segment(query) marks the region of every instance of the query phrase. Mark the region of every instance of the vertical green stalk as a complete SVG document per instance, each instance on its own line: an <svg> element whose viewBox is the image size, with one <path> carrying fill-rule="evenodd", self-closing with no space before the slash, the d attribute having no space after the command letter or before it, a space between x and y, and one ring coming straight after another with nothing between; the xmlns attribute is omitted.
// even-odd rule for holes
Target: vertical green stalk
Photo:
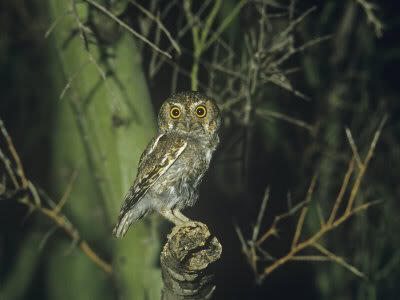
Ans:
<svg viewBox="0 0 400 300"><path fill-rule="evenodd" d="M212 9L206 18L204 24L200 24L195 20L200 19L200 15L195 17L192 13L191 5L192 1L190 0L185 0L184 7L185 14L189 24L192 24L192 34L194 51L193 52L194 59L191 74L191 87L195 92L198 88L198 75L200 59L203 52L207 50L221 35L222 33L239 13L241 8L247 3L247 0L243 0L239 1L231 12L224 19L215 32L209 37L210 30L223 4L222 0L216 0Z"/></svg>
<svg viewBox="0 0 400 300"><path fill-rule="evenodd" d="M107 36L112 37L110 41L102 43L98 40L93 44L94 38L86 27L89 16L94 16L100 26L95 29L102 31L101 24L109 25L110 18L86 3L71 1L49 0L51 21L59 18L49 41L53 44L52 67L53 80L49 85L60 93L67 87L65 94L57 103L54 113L55 122L49 133L52 137L51 171L53 194L60 198L67 185L71 174L78 169L78 177L63 211L78 229L81 235L103 259L113 262L113 275L106 274L76 247L70 247L72 242L67 239L60 239L55 242L48 260L48 294L51 299L142 299L160 299L161 277L157 265L159 250L158 238L152 234L151 226L142 222L134 225L124 240L114 240L111 233L125 193L134 179L138 161L142 152L155 130L154 118L148 91L140 64L140 56L132 36L122 33L116 25L116 31L107 32Z"/></svg>

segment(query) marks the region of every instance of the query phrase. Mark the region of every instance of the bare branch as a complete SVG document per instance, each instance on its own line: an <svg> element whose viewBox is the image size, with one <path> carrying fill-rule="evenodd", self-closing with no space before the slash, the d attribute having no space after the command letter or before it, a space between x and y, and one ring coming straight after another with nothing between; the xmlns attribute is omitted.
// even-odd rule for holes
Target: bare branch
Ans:
<svg viewBox="0 0 400 300"><path fill-rule="evenodd" d="M387 115L385 115L378 128L371 143L369 150L363 163L363 168L361 168L351 193L345 213L350 213L351 210L358 191L363 177L365 173L369 163L373 155L375 148L380 136L381 132L382 129L387 120Z"/></svg>
<svg viewBox="0 0 400 300"><path fill-rule="evenodd" d="M377 10L377 6L371 3L366 0L356 0L356 1L363 9L367 17L368 23L371 23L374 27L376 36L379 38L382 37L384 25L383 24L375 14L374 10Z"/></svg>
<svg viewBox="0 0 400 300"><path fill-rule="evenodd" d="M292 243L292 249L295 248L297 244L301 234L304 221L308 211L308 204L310 203L315 186L317 178L317 175L314 175L312 179L311 183L307 192L306 201L307 205L303 206L296 228L296 229Z"/></svg>
<svg viewBox="0 0 400 300"><path fill-rule="evenodd" d="M81 238L78 232L68 220L67 218L59 213L59 209L54 208L50 209L43 206L39 193L36 187L25 177L25 173L21 161L12 141L5 128L2 120L0 118L0 130L7 143L10 152L14 160L16 167L15 173L11 168L10 172L18 174L22 181L22 189L27 188L29 192L30 197L33 201L26 200L27 197L17 198L18 202L27 206L30 212L34 211L38 211L47 217L55 223L57 227L61 228L78 244L81 249L89 258L103 269L107 273L111 273L112 269L111 265L107 263L98 256L87 243L86 241ZM21 188L18 183L12 179L16 191L20 190ZM48 237L49 233L44 238L45 241ZM0 154L4 154L1 150ZM0 158L4 158L1 155ZM13 176L9 177L13 179Z"/></svg>
<svg viewBox="0 0 400 300"><path fill-rule="evenodd" d="M312 135L315 131L313 126L303 121L283 114L275 111L259 109L260 108L256 109L256 114L257 114L265 118L265 117L269 117L279 119L295 125L299 127L306 128L304 129L308 130Z"/></svg>
<svg viewBox="0 0 400 300"><path fill-rule="evenodd" d="M336 199L334 206L332 209L330 216L328 220L328 224L331 224L334 220L335 218L341 202L343 198L347 188L351 175L354 169L354 161L355 161L354 157L350 160L348 168L343 179L343 181L337 198Z"/></svg>
<svg viewBox="0 0 400 300"><path fill-rule="evenodd" d="M62 14L56 18L45 33L44 38L47 39L50 35L61 20L70 13L73 11L70 9L68 9Z"/></svg>
<svg viewBox="0 0 400 300"><path fill-rule="evenodd" d="M350 129L346 128L345 130L348 140L353 152L353 154L359 168L360 169L364 168L363 167L363 163L361 161L361 159L356 145L351 133Z"/></svg>
<svg viewBox="0 0 400 300"><path fill-rule="evenodd" d="M58 213L61 212L62 209L70 195L72 191L73 184L74 184L79 174L79 168L77 168L72 175L70 180L62 197L61 196L61 200L59 201L54 209L54 212Z"/></svg>
<svg viewBox="0 0 400 300"><path fill-rule="evenodd" d="M257 219L257 221L254 227L252 239L254 242L256 241L258 237L262 219L264 215L265 211L269 198L270 193L270 189L268 186L265 191L263 199L261 205L259 213Z"/></svg>
<svg viewBox="0 0 400 300"><path fill-rule="evenodd" d="M360 171L357 175L348 198L346 209L342 216L336 219L337 212L341 202L347 189L356 159L354 157L350 160L348 168L344 176L343 182L327 222L325 223L322 218L320 229L309 237L303 240L300 239L302 229L308 208L306 205L310 202L311 198L316 182L316 176L314 175L306 196L306 200L293 207L287 212L276 217L268 230L263 234L259 240L255 242L251 241L246 243L239 228L236 228L242 245L243 251L250 265L256 276L257 282L260 283L270 274L284 264L292 260L301 261L316 261L331 260L341 265L359 277L365 278L365 275L355 267L344 261L344 259L324 248L318 241L327 234L346 221L354 215L366 210L373 205L381 203L383 201L373 201L354 207L352 204L359 190L360 184L369 162L372 156L383 127L387 119L385 115L383 119L376 131L365 159L362 163ZM276 259L270 257L264 253L268 254L261 246L262 242L271 236L277 234L277 225L279 221L290 216L301 208L301 213L298 220L291 246L288 252L280 258ZM267 260L272 260L271 264L264 267L262 272L258 273L256 265L258 258L258 251ZM305 255L298 256L302 250L310 247L315 248L325 256ZM253 234L253 236L258 235L258 228Z"/></svg>
<svg viewBox="0 0 400 300"><path fill-rule="evenodd" d="M366 277L364 273L358 270L358 269L344 261L344 259L336 255L325 248L320 244L318 243L314 243L313 246L314 247L331 260L337 263L347 269L353 273L357 276L364 278Z"/></svg>
<svg viewBox="0 0 400 300"><path fill-rule="evenodd" d="M27 188L28 186L28 180L26 179L24 169L23 171L21 160L16 150L13 142L6 129L2 120L0 118L0 129L2 134L6 140L8 147L9 150L16 165L17 170L16 172L17 174L20 178L22 182L22 188ZM17 189L20 186L16 186Z"/></svg>
<svg viewBox="0 0 400 300"><path fill-rule="evenodd" d="M141 11L150 19L157 23L158 27L160 28L162 32L164 32L167 37L171 43L172 45L178 53L180 55L181 55L181 51L179 46L177 42L173 39L170 33L163 24L160 20L160 16L155 16L149 11L134 0L130 0L131 3L133 4Z"/></svg>

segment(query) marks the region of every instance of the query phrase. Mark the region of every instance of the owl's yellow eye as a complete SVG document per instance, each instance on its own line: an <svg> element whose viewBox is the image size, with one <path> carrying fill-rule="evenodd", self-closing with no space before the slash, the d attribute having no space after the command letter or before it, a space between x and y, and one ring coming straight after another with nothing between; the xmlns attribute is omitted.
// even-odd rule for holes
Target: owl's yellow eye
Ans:
<svg viewBox="0 0 400 300"><path fill-rule="evenodd" d="M170 111L170 114L171 118L176 119L180 117L181 113L181 111L179 107L175 106L173 106Z"/></svg>
<svg viewBox="0 0 400 300"><path fill-rule="evenodd" d="M207 112L206 107L202 105L199 105L196 109L195 111L197 116L197 117L202 118L206 116Z"/></svg>

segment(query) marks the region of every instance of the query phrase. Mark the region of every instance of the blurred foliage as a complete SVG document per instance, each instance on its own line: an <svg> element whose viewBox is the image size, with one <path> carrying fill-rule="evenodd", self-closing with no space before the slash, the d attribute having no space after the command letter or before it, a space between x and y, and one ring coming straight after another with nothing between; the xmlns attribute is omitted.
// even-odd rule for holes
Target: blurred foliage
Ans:
<svg viewBox="0 0 400 300"><path fill-rule="evenodd" d="M123 196L135 174L135 166L141 152L154 131L154 118L150 104L150 95L156 110L170 92L197 87L216 98L224 114L225 124L222 145L201 193L201 201L189 214L195 219L204 221L221 241L224 251L217 273L216 299L229 299L302 296L311 299L394 299L400 291L396 283L400 280L398 178L400 128L397 74L400 52L398 33L400 22L392 1L376 2L377 10L366 0L336 1L171 1L167 2L149 1L48 1L49 6L38 1L9 0L0 2L0 85L2 93L0 115L14 140L28 177L58 201L77 172L77 177L63 211L101 258L113 263L118 275L108 276L46 218L36 213L29 215L25 208L10 201L0 201L0 298L28 299L111 298L124 292L133 299L158 299L161 281L157 266L159 247L157 218L146 219L131 230L128 239L116 243L109 234ZM232 223L232 217L247 234L255 223L266 185L272 190L261 230L268 228L275 217L288 209L287 202L301 203L314 173L318 175L305 226L305 236L319 227L319 215L330 211L352 153L345 131L348 127L363 158L385 113L389 116L357 197L356 204L379 200L383 202L351 220L322 239L320 243L367 275L367 279L361 279L333 262L291 262L264 280L261 286L255 286L252 272L243 256ZM289 247L294 233L295 220L288 220L280 229L278 238L265 246L271 254L278 257ZM89 2L97 3L173 58L168 58L142 39L133 39L130 32ZM383 24L383 36L378 38L379 28L370 14ZM50 28L54 26L47 39L43 37Z"/></svg>

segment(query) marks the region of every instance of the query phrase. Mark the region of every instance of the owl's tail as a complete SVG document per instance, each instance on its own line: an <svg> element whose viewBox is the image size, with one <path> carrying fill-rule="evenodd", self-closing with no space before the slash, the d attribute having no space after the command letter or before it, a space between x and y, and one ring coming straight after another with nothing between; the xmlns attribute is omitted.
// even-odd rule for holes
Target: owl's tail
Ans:
<svg viewBox="0 0 400 300"><path fill-rule="evenodd" d="M130 227L132 223L137 221L144 217L148 212L148 210L142 209L137 209L141 207L140 206L138 207L134 207L130 209L127 211L121 210L121 212L119 216L117 224L114 227L113 232L112 232L115 237L119 238L123 238Z"/></svg>

